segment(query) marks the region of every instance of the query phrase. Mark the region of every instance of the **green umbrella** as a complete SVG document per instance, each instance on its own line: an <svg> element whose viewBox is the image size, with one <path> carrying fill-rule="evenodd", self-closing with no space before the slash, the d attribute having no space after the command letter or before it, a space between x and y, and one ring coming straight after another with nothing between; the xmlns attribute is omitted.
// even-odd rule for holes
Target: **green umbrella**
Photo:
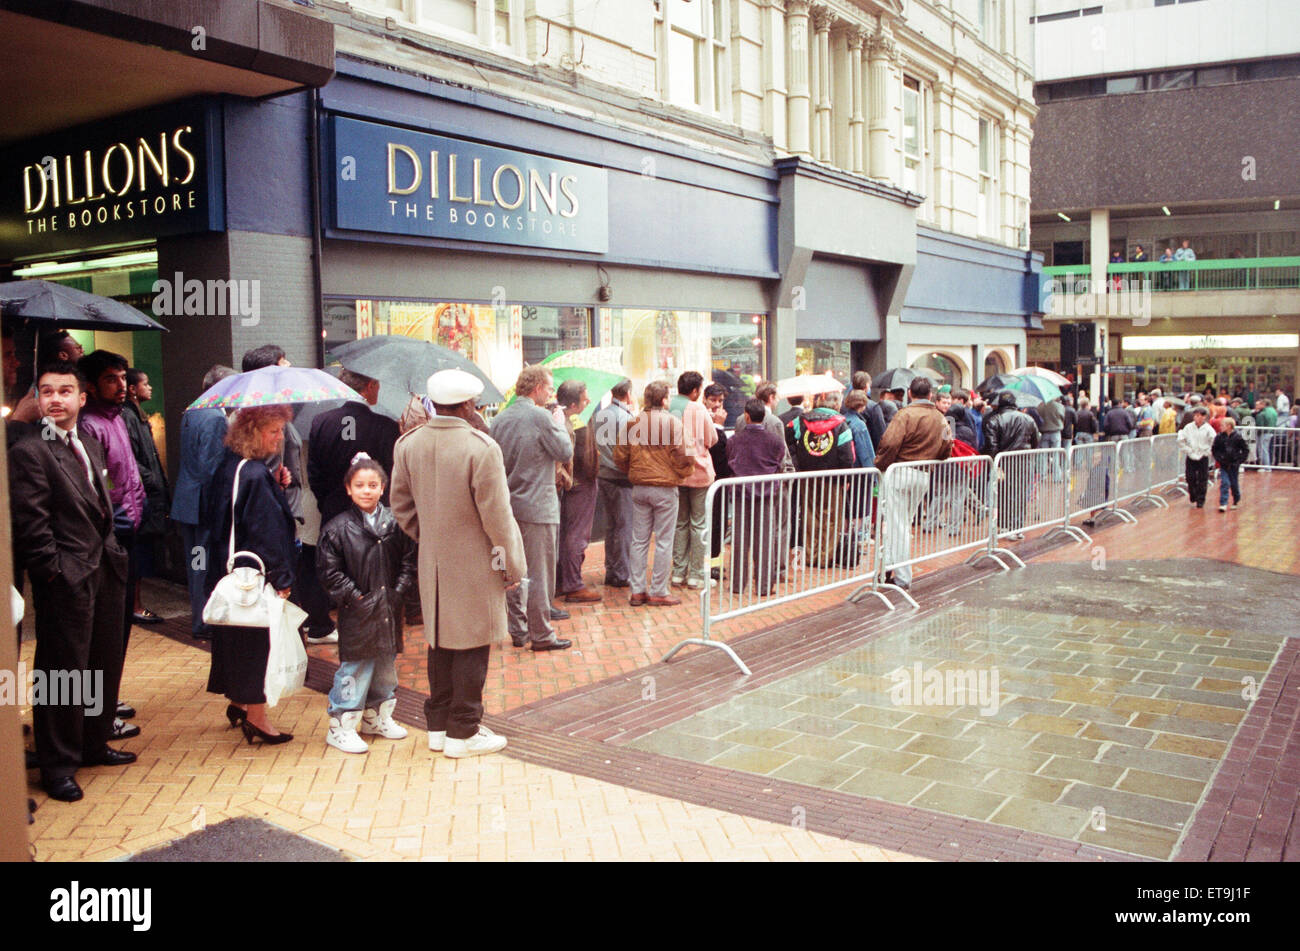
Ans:
<svg viewBox="0 0 1300 951"><path fill-rule="evenodd" d="M1062 396L1061 390L1053 383L1041 377L1033 376L1013 376L1006 381L1002 388L1031 394L1044 402L1048 402L1058 399Z"/></svg>
<svg viewBox="0 0 1300 951"><path fill-rule="evenodd" d="M585 367L548 365L557 389L561 383L570 380L576 380L586 384L589 405L579 414L579 418L585 425L599 407L602 397L624 378L621 374ZM508 392L501 410L505 409L515 401L513 388Z"/></svg>

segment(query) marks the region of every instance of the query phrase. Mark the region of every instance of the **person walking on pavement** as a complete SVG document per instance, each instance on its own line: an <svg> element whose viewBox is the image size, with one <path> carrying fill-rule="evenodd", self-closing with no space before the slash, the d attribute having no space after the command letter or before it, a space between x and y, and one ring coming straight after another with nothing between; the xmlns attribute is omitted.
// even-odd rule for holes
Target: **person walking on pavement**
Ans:
<svg viewBox="0 0 1300 951"><path fill-rule="evenodd" d="M608 587L626 588L630 586L629 549L632 531L632 487L625 472L614 463L614 447L626 441L627 428L634 416L630 395L631 381L625 377L610 390L611 402L594 415L590 423L598 455L598 494L605 517L604 550L605 569L604 584Z"/></svg>
<svg viewBox="0 0 1300 951"><path fill-rule="evenodd" d="M481 379L456 368L432 374L426 388L436 414L396 442L391 496L393 513L401 529L418 543L417 571L428 650L429 699L424 704L430 750L455 758L494 753L507 746L507 740L481 725L485 684L491 645L504 637L507 629L507 597L530 573L523 537L512 512L513 502L500 446L472 425L476 401L484 389ZM529 398L511 440L531 428L529 413L541 413L540 437L557 453L563 428ZM549 393L549 374L527 367L522 376L529 394L545 403ZM555 500L553 462L547 465L545 486ZM550 524L550 577L554 569L554 522Z"/></svg>
<svg viewBox="0 0 1300 951"><path fill-rule="evenodd" d="M629 555L631 595L631 606L673 606L682 602L668 592L680 484L694 471L695 463L685 452L681 423L666 410L668 386L657 381L646 385L642 412L628 427L626 441L614 447L614 462L626 473L633 487L633 532ZM651 534L655 537L653 572L647 588L647 573Z"/></svg>
<svg viewBox="0 0 1300 951"><path fill-rule="evenodd" d="M897 411L885 432L880 445L876 447L876 466L883 474L896 462L903 462L947 459L952 452L953 436L944 418L931 400L932 384L928 378L921 376L914 379L909 388L912 402ZM887 519L883 558L886 564L897 564L910 558L912 524L928 490L929 480L926 473L915 468L902 468L883 481L880 501ZM905 589L910 587L912 576L911 565L900 565L886 574L886 583Z"/></svg>
<svg viewBox="0 0 1300 951"><path fill-rule="evenodd" d="M1204 508L1209 472L1210 455L1216 434L1208 422L1208 410L1199 405L1193 412L1193 419L1178 434L1179 448L1186 454L1185 475L1188 488L1190 504L1197 508Z"/></svg>
<svg viewBox="0 0 1300 951"><path fill-rule="evenodd" d="M551 371L539 366L526 366L517 377L514 402L492 420L491 435L501 449L511 495L511 506L522 536L528 565L526 593L521 586L510 590L507 599L512 643L517 647L529 646L533 651L563 650L572 646L572 640L558 638L551 624L557 556L557 533L560 522L560 506L556 486L556 465L570 460L574 448L564 425L563 411L552 399L553 389Z"/></svg>
<svg viewBox="0 0 1300 951"><path fill-rule="evenodd" d="M585 383L575 380L565 380L557 390L557 399L565 417L565 426L573 447L572 459L557 466L557 487L560 492L560 521L556 592L570 603L592 603L601 601L601 594L584 583L581 570L590 536L598 492L597 479L598 457L592 428L581 421L580 415L590 403Z"/></svg>
<svg viewBox="0 0 1300 951"><path fill-rule="evenodd" d="M1249 455L1249 450L1240 433L1236 432L1235 424L1230 417L1225 417L1222 422L1222 429L1215 437L1210 450L1219 469L1220 499L1219 511L1224 512L1228 510L1229 491L1232 497L1232 508L1236 509L1241 500L1239 477L1240 466L1245 462Z"/></svg>

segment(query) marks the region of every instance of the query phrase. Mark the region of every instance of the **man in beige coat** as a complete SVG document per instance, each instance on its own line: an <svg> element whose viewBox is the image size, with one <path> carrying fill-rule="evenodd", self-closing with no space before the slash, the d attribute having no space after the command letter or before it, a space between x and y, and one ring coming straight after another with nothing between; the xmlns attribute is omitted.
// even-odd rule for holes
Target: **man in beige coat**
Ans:
<svg viewBox="0 0 1300 951"><path fill-rule="evenodd" d="M430 698L425 705L430 749L454 758L497 752L507 741L481 725L482 697L491 643L503 639L507 630L506 593L528 575L523 540L511 510L510 495L501 451L492 439L473 427L469 421L483 382L462 370L444 370L428 378L428 394L437 415L401 437L396 444L391 491L392 510L401 528L419 543L419 587L427 640Z"/></svg>

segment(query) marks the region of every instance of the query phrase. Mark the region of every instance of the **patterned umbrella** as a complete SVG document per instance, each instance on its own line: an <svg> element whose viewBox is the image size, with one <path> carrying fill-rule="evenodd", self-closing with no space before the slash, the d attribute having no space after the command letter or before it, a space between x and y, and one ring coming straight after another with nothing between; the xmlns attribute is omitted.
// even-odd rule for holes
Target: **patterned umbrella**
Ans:
<svg viewBox="0 0 1300 951"><path fill-rule="evenodd" d="M323 370L303 367L272 366L226 377L198 397L186 410L219 407L225 409L238 409L259 406L321 402L328 400L360 400L360 395Z"/></svg>
<svg viewBox="0 0 1300 951"><path fill-rule="evenodd" d="M1043 378L1059 386L1069 385L1071 381L1063 375L1047 368L1036 366L1026 366L1010 371L1013 376L1031 376Z"/></svg>

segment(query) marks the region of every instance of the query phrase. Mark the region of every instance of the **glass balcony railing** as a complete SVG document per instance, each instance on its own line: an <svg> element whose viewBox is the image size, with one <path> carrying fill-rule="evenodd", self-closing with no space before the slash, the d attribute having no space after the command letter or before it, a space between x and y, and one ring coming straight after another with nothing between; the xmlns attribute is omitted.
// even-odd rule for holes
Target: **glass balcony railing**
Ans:
<svg viewBox="0 0 1300 951"><path fill-rule="evenodd" d="M1157 293L1191 291L1300 289L1300 256L1287 257L1245 258L1163 263L1158 262L1108 263L1106 288L1095 288L1097 292L1123 289L1123 284L1150 281L1150 290ZM1043 278L1056 281L1061 293L1088 293L1094 290L1090 285L1090 268L1084 265L1043 267Z"/></svg>

